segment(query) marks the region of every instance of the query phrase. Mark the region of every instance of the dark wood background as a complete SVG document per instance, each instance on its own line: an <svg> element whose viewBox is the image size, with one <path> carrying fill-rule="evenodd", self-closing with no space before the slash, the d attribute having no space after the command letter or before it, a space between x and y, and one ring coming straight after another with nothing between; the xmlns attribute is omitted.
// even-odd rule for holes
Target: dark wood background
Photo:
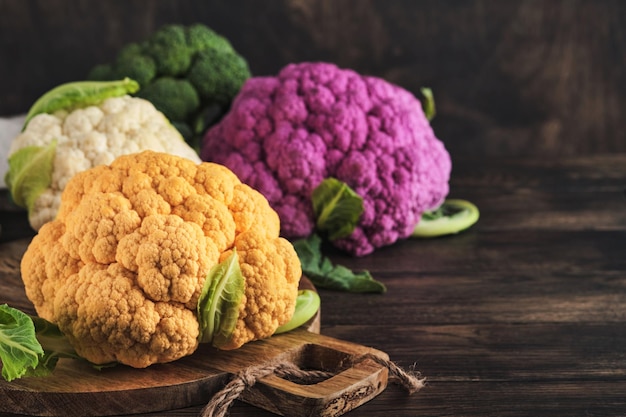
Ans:
<svg viewBox="0 0 626 417"><path fill-rule="evenodd" d="M429 382L427 388L412 398L393 386L354 413L359 416L624 416L626 412L626 287L624 245L626 234L626 203L623 192L626 182L626 0L255 0L192 1L188 0L0 0L0 117L24 112L39 95L61 82L80 79L94 64L112 59L119 45L144 38L162 24L203 22L229 38L259 76L273 74L290 61L325 60L385 78L416 93L422 85L433 87L439 108L433 127L451 152L454 162L450 197L472 200L482 210L479 224L461 235L426 241L408 239L361 259L333 253L334 260L355 270L368 269L389 288L385 296L322 291L322 334L382 349L405 368L415 362ZM23 213L9 207L0 193L0 216L4 222L3 239L32 234ZM271 416L239 402L231 410L231 416ZM167 413L176 417L197 416L200 406ZM0 255L7 255L7 246L0 242ZM0 282L6 272L0 258Z"/></svg>
<svg viewBox="0 0 626 417"><path fill-rule="evenodd" d="M59 83L83 78L93 65L110 60L123 43L143 39L162 24L203 22L229 38L239 52L247 58L255 75L275 74L286 63L309 60L326 60L392 81L416 93L422 85L433 88L439 111L433 123L438 135L454 155L578 155L626 151L624 114L626 109L626 2L621 0L359 0L233 0L211 1L183 0L0 0L0 117L25 112L39 95Z"/></svg>

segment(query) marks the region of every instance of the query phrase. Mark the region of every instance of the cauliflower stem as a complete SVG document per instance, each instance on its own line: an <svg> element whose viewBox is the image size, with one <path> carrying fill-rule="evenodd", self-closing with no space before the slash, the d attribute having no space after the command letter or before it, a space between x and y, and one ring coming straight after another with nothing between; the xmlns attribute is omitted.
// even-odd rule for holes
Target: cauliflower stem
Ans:
<svg viewBox="0 0 626 417"><path fill-rule="evenodd" d="M430 238L459 233L467 229L477 222L479 218L479 210L474 204L468 201L459 199L446 199L443 204L434 210L423 213L420 221L416 226L411 237L426 238Z"/></svg>
<svg viewBox="0 0 626 417"><path fill-rule="evenodd" d="M420 90L423 96L422 106L426 117L430 122L435 116L436 114L436 107L433 93L431 89L423 86Z"/></svg>
<svg viewBox="0 0 626 417"><path fill-rule="evenodd" d="M291 320L285 324L278 327L274 334L281 334L292 330L304 324L312 318L316 314L320 307L321 301L319 294L315 291L307 289L303 289L298 291L298 296L296 300L296 306L294 314Z"/></svg>

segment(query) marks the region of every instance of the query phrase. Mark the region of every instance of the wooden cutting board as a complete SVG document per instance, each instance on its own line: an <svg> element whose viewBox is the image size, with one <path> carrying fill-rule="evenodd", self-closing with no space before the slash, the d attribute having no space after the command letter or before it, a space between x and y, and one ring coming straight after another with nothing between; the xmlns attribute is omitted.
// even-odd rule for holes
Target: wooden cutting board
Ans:
<svg viewBox="0 0 626 417"><path fill-rule="evenodd" d="M9 383L0 378L0 412L42 416L99 416L155 412L206 404L236 373L251 367L261 366L276 362L292 362L301 368L330 371L332 376L318 383L305 385L272 375L263 378L245 391L239 399L277 414L287 416L339 416L372 399L387 387L388 368L369 360L358 360L362 355L372 354L386 360L389 356L378 350L320 335L320 311L317 315L299 329L264 340L250 343L235 351L221 351L203 345L192 355L171 363L154 365L144 369L119 366L98 371L80 361L61 359L52 376L40 378L22 378ZM0 304L5 303L33 314L33 307L25 295L19 272L19 261L28 244L28 240L21 240L0 245ZM310 282L304 278L300 287L314 288Z"/></svg>

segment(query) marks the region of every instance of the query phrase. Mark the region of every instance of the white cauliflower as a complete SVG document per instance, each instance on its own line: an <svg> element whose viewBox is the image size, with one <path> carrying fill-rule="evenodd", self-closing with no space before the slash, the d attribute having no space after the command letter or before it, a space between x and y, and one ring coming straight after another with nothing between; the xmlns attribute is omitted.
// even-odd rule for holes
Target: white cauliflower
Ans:
<svg viewBox="0 0 626 417"><path fill-rule="evenodd" d="M26 127L12 142L9 152L9 170L6 179L15 202L28 208L30 225L37 231L44 224L54 219L59 207L61 194L69 180L76 174L98 165L108 165L119 156L149 150L177 155L199 163L200 159L196 151L188 145L175 127L149 101L127 95L105 98L99 103L85 107L67 106L52 107L29 118Z"/></svg>

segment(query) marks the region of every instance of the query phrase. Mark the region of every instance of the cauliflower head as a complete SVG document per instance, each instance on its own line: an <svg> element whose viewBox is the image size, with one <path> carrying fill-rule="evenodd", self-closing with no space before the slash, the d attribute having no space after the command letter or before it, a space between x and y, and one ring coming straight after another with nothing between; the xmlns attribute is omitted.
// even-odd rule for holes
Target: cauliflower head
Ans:
<svg viewBox="0 0 626 417"><path fill-rule="evenodd" d="M422 213L440 205L449 191L448 181L451 169L450 157L443 144L436 137L418 101L410 92L379 78L367 76L323 62L306 62L285 66L277 76L253 77L245 83L226 117L206 133L201 152L202 159L223 164L233 170L242 180L263 193L280 216L283 236L294 238L307 236L314 230L315 222L311 198L312 191L325 179L333 177L345 183L363 199L363 212L355 229L350 235L333 241L334 245L357 256L365 255L378 248L410 236Z"/></svg>
<svg viewBox="0 0 626 417"><path fill-rule="evenodd" d="M185 141L164 115L155 108L148 100L126 96L111 97L98 104L71 110L58 110L52 113L39 113L30 119L24 130L12 141L9 152L9 160L21 151L26 159L34 161L42 154L39 150L49 150L50 166L48 171L40 165L24 168L32 171L38 171L42 174L50 173L44 185L35 194L28 184L24 185L17 180L13 182L16 188L22 187L32 198L26 205L29 211L29 221L34 230L39 230L43 224L54 219L58 211L62 192L71 178L78 173L98 165L110 164L117 156L148 150L169 153L190 159L195 162L200 162L199 156Z"/></svg>
<svg viewBox="0 0 626 417"><path fill-rule="evenodd" d="M188 159L160 152L144 151L119 157L109 165L99 165L76 174L65 186L57 218L43 225L28 247L21 262L21 270L27 296L33 303L39 316L57 324L81 357L97 364L119 362L135 367L145 367L155 363L168 362L193 353L199 344L198 300L210 270L235 250L243 279L243 293L232 333L220 348L233 350L250 341L271 336L278 327L289 321L294 311L302 271L294 247L279 235L279 218L262 195L243 183L228 168L212 163L194 163Z"/></svg>

